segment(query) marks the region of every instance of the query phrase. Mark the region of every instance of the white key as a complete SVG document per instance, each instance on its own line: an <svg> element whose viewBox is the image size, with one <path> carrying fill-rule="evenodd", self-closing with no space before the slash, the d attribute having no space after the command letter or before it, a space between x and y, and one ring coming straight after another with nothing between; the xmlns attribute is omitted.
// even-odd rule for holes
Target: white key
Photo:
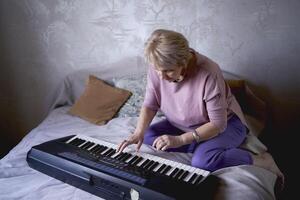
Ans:
<svg viewBox="0 0 300 200"><path fill-rule="evenodd" d="M153 170L155 172L164 164L172 167L166 174L166 175L170 175L173 171L175 168L182 169L189 172L189 173L184 179L187 183L194 173L198 174L196 175L202 175L204 178L208 176L211 172L205 170L193 167L189 165L184 164L167 159L157 156L145 153L139 152L139 156L140 156L144 159L138 163L137 166L141 166L147 159L152 160L159 163ZM85 142L78 147L80 147L89 141L94 143L108 147L106 150L101 153L102 154L103 154L111 148L116 149L117 149L117 145L104 141L93 138L83 135L77 135L72 138L71 138L65 143L69 143L72 141L77 138L80 139L84 140ZM130 147L126 149L125 148L124 152L129 152L133 151ZM124 162L129 162L134 156L135 158L135 154L134 154ZM110 157L115 157L119 155L119 153L115 153ZM91 146L88 150L92 149L95 145Z"/></svg>

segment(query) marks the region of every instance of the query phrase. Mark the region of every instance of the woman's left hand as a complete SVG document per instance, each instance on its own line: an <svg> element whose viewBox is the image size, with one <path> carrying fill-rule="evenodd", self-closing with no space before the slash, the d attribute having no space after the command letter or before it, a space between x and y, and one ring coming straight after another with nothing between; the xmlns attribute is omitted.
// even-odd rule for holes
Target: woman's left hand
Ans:
<svg viewBox="0 0 300 200"><path fill-rule="evenodd" d="M154 141L152 146L158 150L162 150L163 151L169 148L174 148L179 147L183 145L183 141L181 136L162 135L162 136L157 137Z"/></svg>

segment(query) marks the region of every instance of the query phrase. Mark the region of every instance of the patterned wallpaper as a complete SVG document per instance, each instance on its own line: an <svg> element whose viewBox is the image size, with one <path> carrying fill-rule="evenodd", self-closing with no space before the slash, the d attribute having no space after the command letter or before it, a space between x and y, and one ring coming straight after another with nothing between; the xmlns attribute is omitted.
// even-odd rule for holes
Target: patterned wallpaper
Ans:
<svg viewBox="0 0 300 200"><path fill-rule="evenodd" d="M300 30L298 22L300 3L296 0L191 0L47 0L0 0L0 38L1 66L1 78L6 86L1 85L1 108L5 110L2 115L5 120L3 127L9 132L26 132L39 123L45 116L59 84L65 75L75 70L100 66L128 56L142 55L144 41L155 28L162 28L173 29L186 35L192 47L218 62L223 69L239 75L247 80L256 89L257 93L271 105L274 118L278 122L283 120L283 115L289 115L294 107L299 107L299 59L300 40L298 35Z"/></svg>

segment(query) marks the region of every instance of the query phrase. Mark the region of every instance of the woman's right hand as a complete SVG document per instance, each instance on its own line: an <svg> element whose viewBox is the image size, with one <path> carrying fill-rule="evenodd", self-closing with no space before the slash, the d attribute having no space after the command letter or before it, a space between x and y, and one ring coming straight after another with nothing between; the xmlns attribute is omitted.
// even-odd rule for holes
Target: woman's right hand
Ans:
<svg viewBox="0 0 300 200"><path fill-rule="evenodd" d="M136 132L131 135L130 135L128 139L122 141L118 146L117 151L118 153L123 151L126 147L132 144L137 144L136 151L140 151L139 150L143 142L144 136L142 133L136 133Z"/></svg>

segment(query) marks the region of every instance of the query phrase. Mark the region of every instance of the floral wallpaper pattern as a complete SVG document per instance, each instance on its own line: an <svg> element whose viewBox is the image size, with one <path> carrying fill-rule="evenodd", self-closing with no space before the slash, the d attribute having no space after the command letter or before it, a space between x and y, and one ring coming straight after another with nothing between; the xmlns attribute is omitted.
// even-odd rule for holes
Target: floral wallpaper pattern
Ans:
<svg viewBox="0 0 300 200"><path fill-rule="evenodd" d="M278 121L282 120L279 113L284 110L290 110L295 106L299 105L296 100L299 95L292 94L300 84L297 77L299 60L300 41L298 34L300 29L298 24L300 3L296 0L191 0L63 0L0 0L0 51L4 52L0 57L2 66L6 66L0 76L2 79L7 77L9 86L1 88L3 95L0 102L6 102L3 107L11 118L20 119L18 123L22 130L29 130L44 118L61 80L69 73L75 70L102 66L128 56L143 55L143 46L146 39L153 30L157 28L173 29L182 33L190 40L190 46L218 62L223 69L233 72L252 82L257 88L259 95L265 97L275 109L273 114L277 115ZM288 66L289 70L284 70L287 66L286 61L290 62ZM27 88L30 88L33 92L29 94ZM295 88L290 88L291 83ZM14 124L10 121L6 124Z"/></svg>

